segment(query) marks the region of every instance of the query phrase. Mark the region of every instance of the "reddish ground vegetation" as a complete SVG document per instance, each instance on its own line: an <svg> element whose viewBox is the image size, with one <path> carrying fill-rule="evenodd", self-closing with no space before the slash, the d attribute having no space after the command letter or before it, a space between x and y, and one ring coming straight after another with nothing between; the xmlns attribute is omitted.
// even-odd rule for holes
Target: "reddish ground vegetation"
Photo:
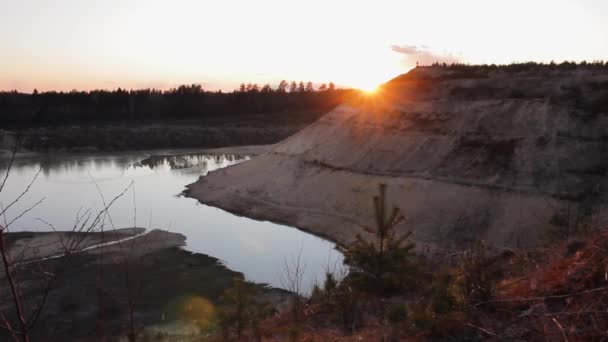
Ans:
<svg viewBox="0 0 608 342"><path fill-rule="evenodd" d="M529 339L552 338L559 340L585 340L606 339L608 329L608 230L604 230L599 233L586 239L564 244L546 254L548 261L543 264L538 264L536 269L523 276L504 280L496 300L497 308L519 312L517 327Z"/></svg>
<svg viewBox="0 0 608 342"><path fill-rule="evenodd" d="M511 251L499 254L470 250L442 267L425 263L419 265L426 271L420 274L418 285L409 292L385 298L370 293L357 297L358 303L355 324L347 330L340 320L341 308L334 302L311 298L305 307L299 321L295 323L290 311L276 315L262 322L263 341L360 341L495 340L574 341L605 340L608 334L608 229L591 234L587 238L565 242L548 248L524 251ZM391 307L396 304L404 305L404 314L397 321L390 319ZM476 293L485 286L484 297ZM483 275L471 278L471 273Z"/></svg>

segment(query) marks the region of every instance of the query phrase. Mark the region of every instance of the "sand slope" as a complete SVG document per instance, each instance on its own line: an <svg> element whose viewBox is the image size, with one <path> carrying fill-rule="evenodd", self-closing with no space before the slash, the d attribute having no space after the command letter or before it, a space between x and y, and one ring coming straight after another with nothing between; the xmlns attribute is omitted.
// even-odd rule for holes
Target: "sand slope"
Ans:
<svg viewBox="0 0 608 342"><path fill-rule="evenodd" d="M458 248L475 239L481 238L496 246L530 246L546 241L547 232L567 230L583 219L602 225L608 165L608 102L608 71L579 68L570 70L549 70L514 72L496 70L465 74L442 68L419 68L388 83L381 95L340 106L314 123L250 161L212 173L189 186L189 195L203 202L249 216L287 223L343 243L350 242L363 224L372 224L372 198L380 181L389 185L389 199L404 210L407 221L400 229L413 231L420 248Z"/></svg>

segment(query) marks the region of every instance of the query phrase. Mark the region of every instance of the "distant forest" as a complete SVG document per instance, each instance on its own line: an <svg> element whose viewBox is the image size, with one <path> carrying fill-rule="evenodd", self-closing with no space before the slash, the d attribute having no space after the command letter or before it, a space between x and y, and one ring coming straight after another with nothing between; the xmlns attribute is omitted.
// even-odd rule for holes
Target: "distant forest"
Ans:
<svg viewBox="0 0 608 342"><path fill-rule="evenodd" d="M597 60L591 62L583 61L579 62L571 61L564 61L560 63L556 63L552 61L548 63L538 62L528 62L505 64L477 64L455 63L445 63L435 62L429 66L431 67L440 67L454 69L500 69L510 71L527 71L533 69L537 69L541 68L550 69L550 68L563 70L574 69L578 67L587 68L608 68L608 61ZM422 65L419 67L430 67L427 65Z"/></svg>
<svg viewBox="0 0 608 342"><path fill-rule="evenodd" d="M420 68L426 68L430 67L435 68L442 68L464 73L461 77L466 77L468 72L473 77L475 72L489 72L498 70L511 73L538 71L565 71L579 69L608 70L608 61L596 61L590 62L584 61L578 62L570 61L566 61L559 63L552 62L548 63L536 62L529 62L505 64L477 64L455 63L444 63L436 62L430 65L421 65Z"/></svg>
<svg viewBox="0 0 608 342"><path fill-rule="evenodd" d="M290 112L317 111L328 111L353 94L354 90L336 88L333 83L323 84L315 89L312 83L282 81L275 89L268 84L261 86L257 84L243 84L237 89L231 92L213 91L205 91L200 84L184 85L165 91L154 89L124 90L119 88L113 91L105 90L58 92L39 92L35 89L32 94L20 93L16 91L0 92L0 123L18 125L37 125L58 124L83 121L151 120L198 119L254 114Z"/></svg>

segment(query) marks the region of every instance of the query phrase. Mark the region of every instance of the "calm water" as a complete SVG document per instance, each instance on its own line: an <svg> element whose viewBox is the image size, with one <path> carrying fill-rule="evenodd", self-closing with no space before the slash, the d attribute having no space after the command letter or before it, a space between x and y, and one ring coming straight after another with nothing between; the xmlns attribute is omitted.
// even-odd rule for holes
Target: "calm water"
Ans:
<svg viewBox="0 0 608 342"><path fill-rule="evenodd" d="M102 210L103 204L96 183L107 202L115 197L133 182L133 187L117 200L110 210L111 220L115 227L130 227L134 225L147 228L158 228L181 233L187 236L187 245L186 249L211 255L220 259L231 269L244 273L247 279L283 288L283 269L285 262L292 263L301 249L301 260L305 265L304 288L309 289L315 278L321 280L326 266L341 265L342 255L334 249L334 244L293 228L237 216L216 208L199 204L196 200L180 196L184 186L213 170L246 161L247 157L231 155L181 154L165 157L150 157L142 152L107 155L47 155L40 157L18 160L12 170L6 186L0 195L0 202L4 207L21 193L40 169L40 174L27 194L5 215L8 222L22 211L44 197L44 202L10 226L10 231L48 231L50 227L38 219L42 219L60 230L69 230L73 226L77 213L87 209ZM6 160L0 166L2 178L6 171Z"/></svg>

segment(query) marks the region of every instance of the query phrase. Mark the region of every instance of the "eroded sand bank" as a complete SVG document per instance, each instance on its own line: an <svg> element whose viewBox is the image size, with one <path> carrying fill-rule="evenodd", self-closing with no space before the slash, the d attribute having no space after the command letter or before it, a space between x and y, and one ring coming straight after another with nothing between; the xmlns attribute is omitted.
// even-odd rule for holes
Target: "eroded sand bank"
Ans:
<svg viewBox="0 0 608 342"><path fill-rule="evenodd" d="M402 231L412 230L419 249L458 249L479 238L496 247L526 247L544 243L551 231L567 231L574 224L570 221L586 217L598 225L606 221L606 178L608 141L604 139L608 118L597 114L591 105L580 105L603 94L592 86L608 77L588 70L556 72L552 74L525 72L511 74L498 71L483 76L451 75L450 71L420 68L388 84L386 92L375 99L341 106L263 154L247 162L211 173L188 187L188 195L208 204L251 217L288 224L347 245L362 230L361 225L373 225L372 197L377 194L378 183L387 183L389 201L400 207L407 221L398 228ZM570 88L584 89L585 99L572 99Z"/></svg>

